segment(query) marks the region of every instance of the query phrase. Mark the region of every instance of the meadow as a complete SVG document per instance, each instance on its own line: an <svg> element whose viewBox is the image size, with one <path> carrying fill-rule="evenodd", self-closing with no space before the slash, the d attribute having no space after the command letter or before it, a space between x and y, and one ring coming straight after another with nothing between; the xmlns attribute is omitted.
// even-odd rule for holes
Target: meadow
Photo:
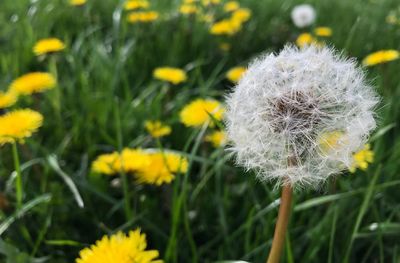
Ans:
<svg viewBox="0 0 400 263"><path fill-rule="evenodd" d="M58 263L75 262L81 250L94 244L104 236L139 229L146 234L147 250L157 250L163 262L265 262L271 245L279 204L280 190L270 182L260 182L252 172L236 166L232 157L225 149L223 114L211 116L199 112L199 108L186 108L193 102L208 102L212 108L223 107L226 93L234 89L240 71L227 73L235 67L245 67L258 55L281 50L288 43L300 45L299 36L307 32L306 40L335 48L347 56L356 58L381 98L376 114L378 126L369 139L374 160L364 168L352 172L346 171L319 189L298 189L295 193L282 262L358 262L400 263L400 253L400 64L399 60L362 66L362 61L371 53L381 50L400 50L400 3L395 0L324 0L305 1L315 8L317 17L313 25L297 29L291 18L291 10L304 1L290 0L238 0L240 6L225 8L226 0L194 1L183 8L183 1L149 0L149 6L140 7L143 12L157 12L147 16L131 17L136 10L127 10L125 0L88 0L81 5L73 5L67 0L1 0L0 7L0 116L16 109L31 109L43 115L43 123L32 135L22 140L12 141L0 137L0 263ZM41 92L18 95L18 100L8 107L1 107L1 98L17 78L32 72L48 72L57 81ZM64 47L49 53L33 50L39 40L54 37L62 41ZM240 7L236 28L214 28L215 22L230 18ZM126 153L151 164L144 169L124 158L118 159ZM329 27L331 34L317 34L318 27ZM155 69L172 67L182 70L163 73ZM163 177L153 175L161 170ZM131 164L132 169L120 169ZM113 167L119 161L119 169ZM142 263L153 261L141 259Z"/></svg>

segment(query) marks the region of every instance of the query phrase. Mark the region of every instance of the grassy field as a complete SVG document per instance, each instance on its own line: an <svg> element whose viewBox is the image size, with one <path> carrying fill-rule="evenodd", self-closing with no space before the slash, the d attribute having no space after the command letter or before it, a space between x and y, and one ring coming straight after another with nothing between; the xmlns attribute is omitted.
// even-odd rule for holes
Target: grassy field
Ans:
<svg viewBox="0 0 400 263"><path fill-rule="evenodd" d="M295 27L290 18L291 8L303 2L292 0L242 0L240 6L251 9L252 15L239 32L231 36L210 35L208 24L194 15L186 16L178 12L181 1L151 0L151 8L161 14L156 21L144 24L129 24L123 0L90 0L82 7L71 6L65 0L1 0L0 8L0 90L6 90L13 80L27 72L44 71L57 76L58 84L56 88L45 93L22 97L13 108L31 108L43 114L44 123L40 130L18 147L22 168L24 196L22 209L15 210L14 167L11 143L0 146L0 262L47 262L54 263L75 262L80 250L107 235L140 227L147 236L149 249L157 249L165 262L214 262L226 260L241 260L251 262L264 262L270 249L279 203L279 191L271 184L257 182L253 174L235 166L222 147L214 147L203 140L210 130L186 127L179 121L179 113L184 106L196 98L213 98L223 102L225 94L234 86L224 75L234 66L244 66L256 56L265 52L278 51L287 43L293 43L301 32L311 32L313 27L302 30ZM400 262L400 84L400 61L365 68L368 76L382 99L377 111L378 127L370 140L376 158L366 171L359 170L353 174L346 172L338 178L335 193L330 184L320 191L304 190L296 193L282 262ZM361 61L368 54L383 49L400 49L400 3L395 0L354 0L318 1L307 1L318 11L315 26L329 26L333 31L333 36L324 39L326 43ZM118 150L125 147L158 148L169 149L186 156L191 164L186 174L178 174L171 184L156 185L140 184L123 176L127 181L131 216L126 216L126 193L116 177L91 172L91 163L98 155ZM66 50L42 59L33 53L32 48L38 39L56 36L66 44ZM180 85L169 85L151 76L154 68L168 66L185 69L188 80ZM157 140L150 137L144 126L145 121L159 119L172 127L172 134ZM387 17L393 10L399 19L397 24L386 23ZM220 6L214 7L216 19L226 16ZM230 50L221 50L220 44L230 44Z"/></svg>

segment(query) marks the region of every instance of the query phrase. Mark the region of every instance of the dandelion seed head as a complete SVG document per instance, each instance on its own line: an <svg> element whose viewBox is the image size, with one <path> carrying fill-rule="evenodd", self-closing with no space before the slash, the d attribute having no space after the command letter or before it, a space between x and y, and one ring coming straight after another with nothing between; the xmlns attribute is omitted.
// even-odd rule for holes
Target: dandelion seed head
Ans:
<svg viewBox="0 0 400 263"><path fill-rule="evenodd" d="M351 167L353 153L361 149L366 142L369 134L376 126L373 110L378 101L378 97L366 81L362 70L357 67L354 60L344 58L329 47L319 48L311 46L300 49L287 45L278 55L269 54L254 60L231 94L227 98L227 106L226 121L228 138L230 142L230 149L236 156L237 163L249 170L255 170L261 180L276 180L278 185L289 183L295 187L311 186L317 188L329 177Z"/></svg>
<svg viewBox="0 0 400 263"><path fill-rule="evenodd" d="M314 23L314 22L316 18L316 14L315 10L311 5L307 4L301 4L303 5L298 5L294 7L291 13L291 16L292 20L296 27L301 28L303 28L309 26Z"/></svg>

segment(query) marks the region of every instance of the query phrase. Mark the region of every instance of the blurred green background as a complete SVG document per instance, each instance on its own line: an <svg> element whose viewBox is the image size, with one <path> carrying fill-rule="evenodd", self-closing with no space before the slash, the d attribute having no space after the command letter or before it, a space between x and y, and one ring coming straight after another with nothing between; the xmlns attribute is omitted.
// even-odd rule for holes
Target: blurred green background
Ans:
<svg viewBox="0 0 400 263"><path fill-rule="evenodd" d="M209 25L194 17L178 13L181 1L151 1L151 8L161 13L159 20L146 24L128 24L122 0L89 0L84 6L75 7L62 0L1 0L0 5L0 90L5 90L13 79L31 71L49 71L57 74L60 103L57 110L54 90L44 94L22 99L17 106L39 110L45 117L44 125L36 135L19 148L23 165L24 203L29 205L22 216L14 213L13 203L14 197L10 176L14 169L10 145L0 147L0 192L11 204L0 211L0 262L74 262L80 250L107 234L120 230L126 231L139 227L147 234L149 248L158 249L163 258L173 230L178 233L173 239L174 249L165 262L212 262L223 260L265 261L270 247L277 213L279 191L271 184L258 183L252 174L236 167L222 148L216 149L194 138L201 131L184 127L179 121L179 112L185 104L198 97L222 99L233 86L225 77L225 73L234 66L244 66L256 56L265 52L278 51L288 42L294 42L300 33L311 32L313 27L302 30L295 27L290 18L290 10L302 1L276 0L242 0L240 5L253 11L251 17L234 36L216 36L209 33ZM395 61L366 69L370 79L383 99L377 111L379 127L370 140L376 158L367 171L358 171L354 174L345 173L338 178L336 193L332 193L329 185L319 191L300 191L296 193L283 262L344 262L348 253L350 262L400 262L400 102L400 62ZM112 177L90 173L90 165L97 155L118 149L120 134L122 146L156 148L157 144L146 133L143 124L147 119L161 119L172 126L173 133L162 141L164 148L176 150L194 161L186 184L182 174L170 185L156 186L140 185L130 182L134 216L131 221L125 221L121 188L111 186ZM327 26L333 29L333 35L325 39L326 43L361 61L367 54L382 49L400 49L400 23L386 23L390 13L400 18L400 3L395 0L368 1L360 0L306 1L315 7L317 14L316 26ZM188 82L171 88L171 93L160 95L163 84L152 77L153 69L163 66L173 66L187 70ZM32 48L38 39L56 36L66 42L66 50L55 55L55 65L34 56ZM79 208L63 177L72 179L84 201L84 208ZM182 209L176 209L175 189L184 197ZM219 49L221 42L230 44L229 52ZM216 6L216 18L222 18L226 15Z"/></svg>

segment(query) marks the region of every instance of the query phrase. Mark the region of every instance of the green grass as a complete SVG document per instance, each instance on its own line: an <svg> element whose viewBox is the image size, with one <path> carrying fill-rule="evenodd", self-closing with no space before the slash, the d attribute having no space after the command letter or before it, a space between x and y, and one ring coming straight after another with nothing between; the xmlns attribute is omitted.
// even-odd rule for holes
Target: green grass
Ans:
<svg viewBox="0 0 400 263"><path fill-rule="evenodd" d="M301 1L290 0L242 0L241 5L252 10L252 17L238 34L229 38L210 35L205 24L176 14L180 1L152 1L152 6L162 14L175 14L168 18L146 25L131 25L126 23L121 0L91 0L82 8L75 8L60 0L1 0L0 8L0 89L6 89L11 81L22 74L33 71L49 71L58 75L59 84L57 90L21 100L16 107L29 107L39 111L45 116L45 124L36 135L18 148L23 178L23 207L15 213L16 200L12 173L14 169L11 145L0 147L0 190L11 202L10 208L0 211L0 262L35 262L30 258L37 258L56 263L73 262L82 248L93 243L104 235L140 227L147 235L149 247L157 250L171 262L213 262L225 260L265 261L270 245L277 213L279 193L272 185L257 182L252 174L237 168L222 149L215 149L203 141L204 130L188 129L179 123L178 113L185 104L197 97L211 97L223 100L223 96L232 86L223 76L232 66L245 65L256 55L281 49L286 42L293 42L300 32L290 21L290 9ZM371 140L375 154L375 161L366 172L346 173L338 178L336 193L329 193L329 186L319 191L304 191L296 193L283 262L400 262L400 102L400 61L368 68L368 76L383 98L377 113L379 127ZM381 49L400 49L400 25L390 25L385 22L386 14L400 6L396 0L353 0L309 1L318 11L317 26L330 26L335 34L326 42L360 60L371 52ZM157 148L157 143L148 136L143 127L144 120L160 118L172 126L173 133L161 141L164 148L184 153L192 160L188 174L178 176L171 185L157 186L136 185L131 179L127 181L128 193L110 185L111 177L90 174L90 164L97 155L124 147ZM161 93L163 84L151 77L154 68L165 65L180 67L188 71L189 79L185 84L169 87L168 95ZM54 61L40 60L33 55L32 47L37 40L46 37L58 37L67 43L68 48L54 57ZM229 42L233 48L228 52L222 52L217 46L222 42ZM126 209L130 209L131 216L126 219Z"/></svg>

